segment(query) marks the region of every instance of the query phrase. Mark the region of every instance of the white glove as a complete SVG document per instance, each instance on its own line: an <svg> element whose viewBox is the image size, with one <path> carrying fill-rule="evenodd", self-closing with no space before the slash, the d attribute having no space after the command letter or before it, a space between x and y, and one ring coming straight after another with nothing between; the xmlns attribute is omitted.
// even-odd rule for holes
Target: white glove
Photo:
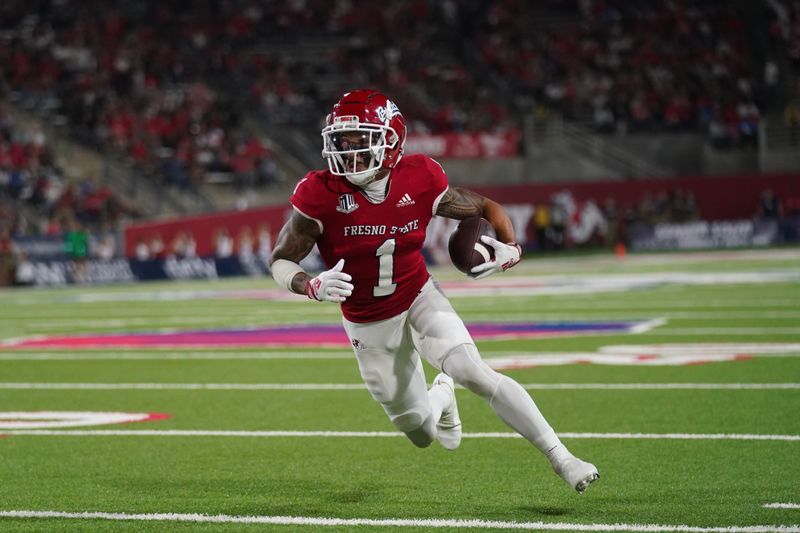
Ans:
<svg viewBox="0 0 800 533"><path fill-rule="evenodd" d="M332 269L323 272L307 282L306 289L306 293L309 298L320 301L343 302L351 295L354 288L353 284L349 283L353 277L343 272L344 259L340 259Z"/></svg>
<svg viewBox="0 0 800 533"><path fill-rule="evenodd" d="M481 241L493 248L495 259L476 266L470 269L474 279L481 279L498 272L505 271L520 262L521 258L521 247L515 243L505 244L491 237L485 235L481 237Z"/></svg>

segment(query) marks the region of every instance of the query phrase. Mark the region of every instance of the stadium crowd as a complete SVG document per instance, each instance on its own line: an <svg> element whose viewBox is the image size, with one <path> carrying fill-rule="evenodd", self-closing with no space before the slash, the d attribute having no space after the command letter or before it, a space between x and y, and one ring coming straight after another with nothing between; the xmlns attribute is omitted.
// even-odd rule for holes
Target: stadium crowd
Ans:
<svg viewBox="0 0 800 533"><path fill-rule="evenodd" d="M33 14L28 1L9 0L0 11L0 25L5 31L0 60L6 83L26 104L52 107L101 145L123 151L143 166L159 162L167 181L183 186L201 178L203 171L230 171L266 183L278 178L268 164L270 152L243 127L243 116L256 106L267 123L315 122L334 96L355 85L366 84L391 90L418 132L479 131L519 127L521 113L532 102L558 110L567 117L590 120L600 130L616 132L670 129L703 129L722 147L725 138L746 143L755 138L767 83L749 51L744 21L730 3L689 0L645 4L631 0L550 0L544 3L552 24L538 24L543 4L514 0L442 2L419 0L382 5L366 0L239 1L195 3L189 11L182 2L113 1L45 2ZM788 31L775 35L791 51L796 45L796 10L790 10ZM317 41L320 45L306 54L302 50Z"/></svg>
<svg viewBox="0 0 800 533"><path fill-rule="evenodd" d="M0 225L6 227L14 234L37 233L47 235L61 234L64 229L77 223L95 228L113 226L137 214L136 208L129 205L109 187L88 176L73 181L67 178L40 127L19 127L0 106L0 207ZM40 225L32 228L28 225L38 221Z"/></svg>
<svg viewBox="0 0 800 533"><path fill-rule="evenodd" d="M242 0L195 2L131 0L4 1L0 7L0 96L26 109L39 111L100 151L119 155L154 182L186 189L219 177L244 187L273 185L282 181L269 145L257 134L261 127L276 133L284 123L305 123L315 129L328 106L345 89L367 84L392 93L416 133L504 131L520 128L523 115L541 106L605 132L706 131L713 147L755 146L759 123L781 74L775 62L761 63L748 42L747 22L731 3L694 0L644 3L633 0L461 1L414 0L384 4L363 0ZM15 234L30 232L56 233L74 221L100 228L136 214L136 209L91 176L67 181L41 131L18 131L0 111L0 224ZM782 50L800 69L800 5L788 0L774 0L768 33L772 49ZM22 211L31 208L46 220L42 228L26 228ZM786 113L800 127L800 111ZM635 209L637 216L650 217L648 209Z"/></svg>

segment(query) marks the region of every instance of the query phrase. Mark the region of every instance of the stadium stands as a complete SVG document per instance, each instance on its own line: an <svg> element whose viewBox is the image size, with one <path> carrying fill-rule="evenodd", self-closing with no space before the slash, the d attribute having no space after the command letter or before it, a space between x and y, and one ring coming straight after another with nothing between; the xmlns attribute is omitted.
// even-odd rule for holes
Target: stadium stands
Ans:
<svg viewBox="0 0 800 533"><path fill-rule="evenodd" d="M242 113L259 104L265 123L314 122L341 91L363 83L391 89L417 131L483 130L519 126L519 113L534 103L557 109L569 117L592 121L598 129L620 131L697 128L747 141L761 112L764 80L735 2L708 3L698 0L646 5L631 0L522 2L514 0L433 3L420 0L385 6L364 0L332 2L210 2L185 10L179 2L63 2L48 4L33 17L27 3L14 0L4 8L5 41L10 44L0 58L10 86L26 104L52 107L96 142L122 150L143 165L164 158L166 181L184 186L199 178L195 163L207 171L230 167L235 154L248 153L253 139L241 131ZM792 51L791 19L789 35L777 37ZM255 162L269 155L259 148Z"/></svg>
<svg viewBox="0 0 800 533"><path fill-rule="evenodd" d="M179 214L234 206L215 202L221 189L234 191L236 208L249 207L260 200L248 192L280 190L279 199L309 161L301 152L316 153L319 120L340 93L361 84L389 90L407 116L414 134L515 134L530 127L527 120L556 122L559 139L578 152L577 138L583 136L581 154L602 153L601 163L615 157L623 140L661 132L703 136L714 149L754 150L764 139L764 118L786 125L781 141L789 146L800 139L799 87L795 74L800 65L800 7L787 0L765 2L681 0L644 4L635 0L443 1L414 0L383 5L366 0L244 1L186 3L137 0L39 2L7 0L0 9L0 95L6 104L42 116L55 135L69 136L115 162L155 199L173 202ZM94 228L113 226L139 211L150 216L164 213L147 205L128 205L129 192L105 175L66 179L45 139L49 133L16 129L1 112L3 144L0 149L2 184L1 222L16 234L57 232L72 217ZM669 216L692 219L691 195L673 190L671 198L642 198L631 210L644 220ZM618 175L665 176L674 168L632 161ZM529 130L519 148L528 159L536 140ZM293 140L292 131L304 131L307 136ZM637 154L637 144L628 145L627 153ZM288 168L286 154L298 156ZM605 134L606 142L586 134Z"/></svg>

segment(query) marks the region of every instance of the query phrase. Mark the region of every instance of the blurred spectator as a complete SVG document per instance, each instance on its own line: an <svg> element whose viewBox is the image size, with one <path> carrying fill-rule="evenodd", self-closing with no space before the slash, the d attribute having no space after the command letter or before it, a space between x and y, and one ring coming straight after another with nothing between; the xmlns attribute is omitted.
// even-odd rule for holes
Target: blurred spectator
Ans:
<svg viewBox="0 0 800 533"><path fill-rule="evenodd" d="M534 231L538 250L542 251L546 251L550 248L550 244L548 241L548 229L551 225L550 214L550 206L543 204L535 205L534 216Z"/></svg>
<svg viewBox="0 0 800 533"><path fill-rule="evenodd" d="M28 258L27 254L23 251L19 251L16 260L16 268L13 282L15 286L30 286L34 284L35 280L35 272L33 263Z"/></svg>
<svg viewBox="0 0 800 533"><path fill-rule="evenodd" d="M147 243L143 237L139 237L136 242L134 254L135 254L135 258L139 261L145 261L151 259L150 249Z"/></svg>
<svg viewBox="0 0 800 533"><path fill-rule="evenodd" d="M255 245L251 228L248 226L243 226L240 230L237 240L235 244L236 248L236 252L241 262L252 263L255 257Z"/></svg>
<svg viewBox="0 0 800 533"><path fill-rule="evenodd" d="M754 149L758 147L760 113L758 108L752 100L747 102L740 102L737 108L737 112L739 116L739 126L741 134L742 145Z"/></svg>
<svg viewBox="0 0 800 533"><path fill-rule="evenodd" d="M214 240L215 257L220 258L227 258L233 256L234 246L233 238L232 240L227 229L223 227L218 229L215 233Z"/></svg>
<svg viewBox="0 0 800 533"><path fill-rule="evenodd" d="M764 88L761 100L765 102L771 102L777 94L781 76L780 69L774 58L770 58L764 63L763 84Z"/></svg>
<svg viewBox="0 0 800 533"><path fill-rule="evenodd" d="M95 235L96 241L91 245L92 256L102 261L109 261L115 257L116 253L116 239L114 234L107 225L102 231Z"/></svg>
<svg viewBox="0 0 800 533"><path fill-rule="evenodd" d="M603 203L602 213L608 225L606 239L606 244L619 244L619 237L620 213L617 207L616 200L612 197L606 197Z"/></svg>
<svg viewBox="0 0 800 533"><path fill-rule="evenodd" d="M7 227L0 226L0 286L6 286L11 285L14 272L16 267L15 262L14 246L11 237L10 231Z"/></svg>
<svg viewBox="0 0 800 533"><path fill-rule="evenodd" d="M162 237L160 233L156 233L151 236L149 244L149 254L151 258L156 259L163 259L167 256L167 251Z"/></svg>
<svg viewBox="0 0 800 533"><path fill-rule="evenodd" d="M187 257L187 249L188 239L186 231L178 231L173 238L170 244L167 256L172 258L181 259Z"/></svg>
<svg viewBox="0 0 800 533"><path fill-rule="evenodd" d="M258 229L258 239L257 256L260 262L262 268L265 272L269 272L269 260L272 253L272 240L271 229L268 224L261 224Z"/></svg>
<svg viewBox="0 0 800 533"><path fill-rule="evenodd" d="M235 209L240 211L244 210L249 209L256 198L255 190L249 188L242 191L238 195L235 201L234 206Z"/></svg>
<svg viewBox="0 0 800 533"><path fill-rule="evenodd" d="M568 213L564 205L559 196L555 195L551 198L550 209L550 224L547 239L553 250L560 250L565 248L566 244L566 230L568 222Z"/></svg>
<svg viewBox="0 0 800 533"><path fill-rule="evenodd" d="M237 254L240 264L246 273L252 276L261 274L262 270L258 266L255 246L256 246L251 228L248 226L243 226L239 233L236 244Z"/></svg>
<svg viewBox="0 0 800 533"><path fill-rule="evenodd" d="M69 221L68 229L64 236L65 241L65 252L70 262L70 268L74 283L86 283L88 279L87 276L87 262L89 251L89 239L88 234L81 224L75 218Z"/></svg>
<svg viewBox="0 0 800 533"><path fill-rule="evenodd" d="M190 232L186 232L185 245L185 257L190 258L197 257L197 244L192 232L188 231Z"/></svg>
<svg viewBox="0 0 800 533"><path fill-rule="evenodd" d="M765 220L781 220L783 213L782 206L780 201L771 189L765 189L761 194L757 207L756 216Z"/></svg>
<svg viewBox="0 0 800 533"><path fill-rule="evenodd" d="M786 105L783 115L784 123L789 130L790 134L790 141L793 146L797 146L800 135L800 103L795 99Z"/></svg>

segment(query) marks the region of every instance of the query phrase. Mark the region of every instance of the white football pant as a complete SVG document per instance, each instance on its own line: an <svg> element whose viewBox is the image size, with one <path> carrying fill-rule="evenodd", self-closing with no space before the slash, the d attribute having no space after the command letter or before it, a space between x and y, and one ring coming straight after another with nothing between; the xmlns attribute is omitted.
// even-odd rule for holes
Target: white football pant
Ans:
<svg viewBox="0 0 800 533"><path fill-rule="evenodd" d="M432 414L438 417L442 407L436 404L432 412L420 355L436 368L446 373L456 382L487 400L500 418L544 453L556 447L560 441L527 392L514 380L495 371L483 362L468 331L448 300L431 277L424 286L408 310L392 318L370 323L355 323L343 318L344 327L352 343L362 377L372 397L380 403L396 428L407 434L422 428L431 434L428 441L421 444L412 437L414 444L425 446L435 437L435 423Z"/></svg>

